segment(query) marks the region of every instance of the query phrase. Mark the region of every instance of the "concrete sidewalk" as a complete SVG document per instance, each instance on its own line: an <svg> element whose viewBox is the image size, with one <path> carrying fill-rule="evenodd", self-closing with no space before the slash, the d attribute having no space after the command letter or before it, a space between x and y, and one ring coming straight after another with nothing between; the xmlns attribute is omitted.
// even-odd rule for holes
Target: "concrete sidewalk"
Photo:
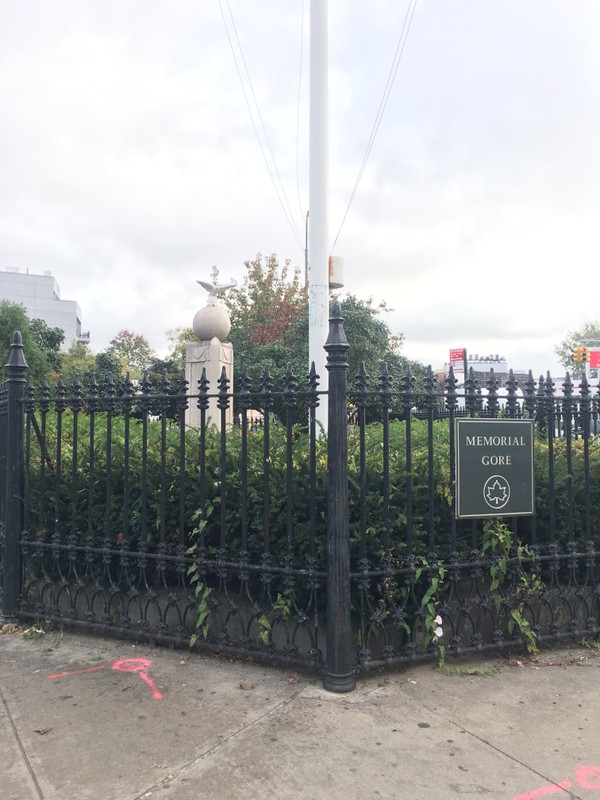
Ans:
<svg viewBox="0 0 600 800"><path fill-rule="evenodd" d="M360 678L355 692L339 696L324 691L319 680L272 668L69 633L51 632L35 640L16 633L0 634L0 752L3 767L0 782L0 800L138 800L151 797L178 800L220 800L397 798L435 800L462 797L530 800L546 796L600 799L600 652L586 647L546 651L536 660L493 660L464 663L459 673L449 677L430 665Z"/></svg>

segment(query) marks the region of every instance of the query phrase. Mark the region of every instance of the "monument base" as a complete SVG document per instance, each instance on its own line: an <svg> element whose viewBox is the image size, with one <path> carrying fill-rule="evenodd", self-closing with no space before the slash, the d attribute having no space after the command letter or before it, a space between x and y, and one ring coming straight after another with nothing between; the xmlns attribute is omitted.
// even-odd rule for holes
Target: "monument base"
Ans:
<svg viewBox="0 0 600 800"><path fill-rule="evenodd" d="M233 344L221 342L216 336L210 341L204 340L188 344L186 349L185 376L188 382L190 398L190 406L186 411L185 422L187 427L194 428L200 428L201 420L201 413L197 403L200 380L204 369L208 384L209 402L206 414L207 424L221 430L222 413L218 406L219 381L222 376L223 368L229 383L228 392L233 392ZM229 407L225 412L225 423L227 427L233 425L233 404L231 398Z"/></svg>

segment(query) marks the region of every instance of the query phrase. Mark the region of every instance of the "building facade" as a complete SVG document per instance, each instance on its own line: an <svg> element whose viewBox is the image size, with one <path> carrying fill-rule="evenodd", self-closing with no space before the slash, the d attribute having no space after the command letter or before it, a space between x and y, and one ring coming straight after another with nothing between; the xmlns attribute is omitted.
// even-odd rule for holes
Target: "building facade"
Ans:
<svg viewBox="0 0 600 800"><path fill-rule="evenodd" d="M77 302L72 300L61 300L59 286L49 270L40 275L30 273L14 267L7 267L5 271L0 272L0 299L22 305L30 319L42 319L48 326L59 328L64 332L65 336L62 348L66 350L75 342L90 342L90 333L81 329L81 310Z"/></svg>

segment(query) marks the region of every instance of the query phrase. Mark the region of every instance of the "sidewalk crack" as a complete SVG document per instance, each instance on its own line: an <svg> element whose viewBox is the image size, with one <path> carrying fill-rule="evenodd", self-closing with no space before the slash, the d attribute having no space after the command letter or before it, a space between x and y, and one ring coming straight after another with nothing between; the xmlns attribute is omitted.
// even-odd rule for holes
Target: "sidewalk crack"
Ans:
<svg viewBox="0 0 600 800"><path fill-rule="evenodd" d="M0 690L0 700L5 711L11 727L15 741L17 742L23 760L27 768L40 800L44 800L44 796L24 747L7 703L1 689Z"/></svg>
<svg viewBox="0 0 600 800"><path fill-rule="evenodd" d="M171 772L170 780L173 780L190 767L200 762L203 758L219 749L232 740L246 732L266 717L278 711L291 703L304 691L304 687L299 687L289 696L264 712L248 723L242 728L232 731L229 735L225 736L192 759ZM166 782L163 778L145 789L130 800L142 800Z"/></svg>
<svg viewBox="0 0 600 800"><path fill-rule="evenodd" d="M465 732L469 735L498 753L502 755L531 772L533 774L539 777L550 785L556 787L557 792L566 792L561 796L570 798L572 800L583 800L580 795L573 793L560 784L540 772L518 758L503 750L489 741L480 736L463 725L458 723L451 719L447 719L450 723L460 730Z"/></svg>

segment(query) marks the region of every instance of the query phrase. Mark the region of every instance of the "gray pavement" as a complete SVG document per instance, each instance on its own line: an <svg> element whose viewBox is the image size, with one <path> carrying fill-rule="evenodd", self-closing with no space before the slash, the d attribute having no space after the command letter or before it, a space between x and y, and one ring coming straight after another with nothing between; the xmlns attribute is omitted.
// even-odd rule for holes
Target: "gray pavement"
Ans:
<svg viewBox="0 0 600 800"><path fill-rule="evenodd" d="M531 800L540 797L600 799L600 651L584 646L545 651L537 658L464 662L452 677L429 665L360 677L355 692L339 696L323 691L319 678L259 665L135 645L130 642L55 631L32 638L16 631L0 634L0 800L138 800L157 797L166 800L222 800L398 798L437 800L462 797Z"/></svg>

